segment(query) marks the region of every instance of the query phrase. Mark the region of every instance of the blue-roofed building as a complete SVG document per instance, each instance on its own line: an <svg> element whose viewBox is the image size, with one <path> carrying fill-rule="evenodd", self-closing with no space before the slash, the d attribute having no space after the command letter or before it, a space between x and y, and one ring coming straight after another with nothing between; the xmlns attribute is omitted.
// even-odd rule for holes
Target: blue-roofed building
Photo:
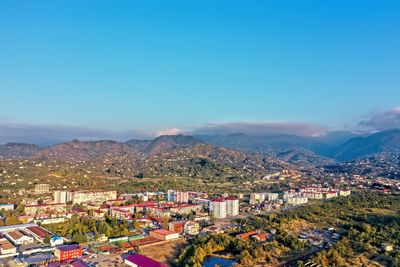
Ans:
<svg viewBox="0 0 400 267"><path fill-rule="evenodd" d="M53 235L50 239L50 245L53 246L58 246L63 245L63 239L60 237L56 235Z"/></svg>

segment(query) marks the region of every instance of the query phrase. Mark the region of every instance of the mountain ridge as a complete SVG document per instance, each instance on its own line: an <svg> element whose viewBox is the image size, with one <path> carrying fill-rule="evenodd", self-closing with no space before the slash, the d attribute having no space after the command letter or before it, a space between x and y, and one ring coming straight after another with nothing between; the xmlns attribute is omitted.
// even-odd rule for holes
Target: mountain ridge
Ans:
<svg viewBox="0 0 400 267"><path fill-rule="evenodd" d="M339 132L331 136L317 137L304 137L292 135L252 136L241 133L235 133L224 135L165 135L157 137L152 140L141 140L131 139L125 142L120 142L112 140L103 140L91 141L73 140L46 147L41 147L32 144L16 143L10 143L0 146L0 157L30 157L34 156L62 158L92 159L107 155L128 156L136 157L146 155L154 155L173 152L180 149L193 149L209 145L208 149L224 148L245 153L259 153L280 159L289 159L288 162L314 162L313 165L320 165L333 160L342 161L348 161L363 158L385 152L395 152L400 151L400 129L393 129L366 135L355 136L344 132ZM346 135L349 139L344 142Z"/></svg>

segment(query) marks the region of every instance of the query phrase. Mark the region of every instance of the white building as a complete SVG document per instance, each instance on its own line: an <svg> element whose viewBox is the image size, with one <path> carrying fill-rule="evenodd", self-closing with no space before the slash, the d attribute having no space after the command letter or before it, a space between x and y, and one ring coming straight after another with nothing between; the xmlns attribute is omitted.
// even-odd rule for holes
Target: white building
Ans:
<svg viewBox="0 0 400 267"><path fill-rule="evenodd" d="M195 235L199 234L200 228L200 227L199 223L192 221L187 221L184 225L184 233L188 235Z"/></svg>
<svg viewBox="0 0 400 267"><path fill-rule="evenodd" d="M117 191L113 190L97 190L90 191L88 190L83 191L79 190L77 191L55 191L54 196L54 202L57 203L66 203L70 201L74 204L80 204L86 202L97 202L101 203L110 200L115 200L117 197Z"/></svg>
<svg viewBox="0 0 400 267"><path fill-rule="evenodd" d="M289 190L285 190L283 196L284 201L286 199L300 196L300 193L295 191L296 190L290 189Z"/></svg>
<svg viewBox="0 0 400 267"><path fill-rule="evenodd" d="M233 197L227 197L229 198L225 198L226 204L226 215L229 216L235 216L239 215L239 201L237 198Z"/></svg>
<svg viewBox="0 0 400 267"><path fill-rule="evenodd" d="M295 205L299 205L308 203L308 198L304 197L293 197L291 198L286 198L285 201L287 204Z"/></svg>
<svg viewBox="0 0 400 267"><path fill-rule="evenodd" d="M167 193L167 199L169 202L182 203L188 203L189 199L189 192L185 192L173 190L168 190Z"/></svg>
<svg viewBox="0 0 400 267"><path fill-rule="evenodd" d="M312 199L323 199L323 193L321 192L304 192L302 193L303 197L306 197Z"/></svg>
<svg viewBox="0 0 400 267"><path fill-rule="evenodd" d="M64 204L72 200L70 198L71 196L71 194L67 194L70 192L64 191L55 191L54 194L54 203L62 203Z"/></svg>
<svg viewBox="0 0 400 267"><path fill-rule="evenodd" d="M264 201L264 194L262 193L251 193L250 195L250 199L249 203L252 205L256 204L261 203Z"/></svg>
<svg viewBox="0 0 400 267"><path fill-rule="evenodd" d="M352 193L351 192L349 188L344 188L346 189L342 189L339 191L339 195L342 196L348 196Z"/></svg>
<svg viewBox="0 0 400 267"><path fill-rule="evenodd" d="M279 199L279 194L277 193L264 193L264 200L267 201L271 201Z"/></svg>
<svg viewBox="0 0 400 267"><path fill-rule="evenodd" d="M25 245L30 244L34 242L34 238L31 236L26 235L26 234L19 230L16 230L6 233L6 237L15 245Z"/></svg>
<svg viewBox="0 0 400 267"><path fill-rule="evenodd" d="M48 185L50 184L36 184L34 189L34 193L37 194L42 194L49 193L50 186Z"/></svg>
<svg viewBox="0 0 400 267"><path fill-rule="evenodd" d="M210 210L214 218L219 219L226 218L227 214L227 202L224 200L220 198L217 198L212 200Z"/></svg>
<svg viewBox="0 0 400 267"><path fill-rule="evenodd" d="M332 191L327 192L323 193L325 199L328 199L333 198L338 196L338 192Z"/></svg>
<svg viewBox="0 0 400 267"><path fill-rule="evenodd" d="M52 247L57 246L63 245L63 239L60 237L56 235L55 235L51 237L50 240L50 244Z"/></svg>

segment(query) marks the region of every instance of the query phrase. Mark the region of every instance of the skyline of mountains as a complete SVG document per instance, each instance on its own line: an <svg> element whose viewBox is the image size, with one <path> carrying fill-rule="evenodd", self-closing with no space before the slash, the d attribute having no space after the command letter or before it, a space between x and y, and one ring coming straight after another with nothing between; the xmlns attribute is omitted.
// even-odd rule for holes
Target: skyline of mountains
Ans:
<svg viewBox="0 0 400 267"><path fill-rule="evenodd" d="M41 147L33 144L10 143L0 146L0 156L7 157L28 157L36 155L46 155L55 154L61 156L94 157L105 154L123 155L131 153L154 154L173 151L182 148L194 147L198 145L206 145L230 149L246 153L260 153L275 157L292 163L298 160L304 160L318 164L324 161L348 161L363 158L385 152L398 152L400 148L400 129L393 129L364 136L353 134L349 132L332 132L322 137L306 137L290 135L252 136L240 133L223 135L168 135L160 136L152 140L142 140L132 139L125 142L119 142L110 140L84 141L74 140L45 147Z"/></svg>

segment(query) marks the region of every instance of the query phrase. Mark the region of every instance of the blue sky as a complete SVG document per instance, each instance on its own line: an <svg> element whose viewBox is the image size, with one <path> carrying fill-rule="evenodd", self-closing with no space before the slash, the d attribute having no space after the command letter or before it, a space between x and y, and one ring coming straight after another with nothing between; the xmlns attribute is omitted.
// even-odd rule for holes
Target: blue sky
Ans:
<svg viewBox="0 0 400 267"><path fill-rule="evenodd" d="M10 1L0 1L0 119L2 123L14 124L88 128L121 131L139 130L149 132L173 128L191 129L213 123L299 123L323 125L329 128L339 129L366 119L369 115L394 109L400 105L400 1L284 1L100 1Z"/></svg>

